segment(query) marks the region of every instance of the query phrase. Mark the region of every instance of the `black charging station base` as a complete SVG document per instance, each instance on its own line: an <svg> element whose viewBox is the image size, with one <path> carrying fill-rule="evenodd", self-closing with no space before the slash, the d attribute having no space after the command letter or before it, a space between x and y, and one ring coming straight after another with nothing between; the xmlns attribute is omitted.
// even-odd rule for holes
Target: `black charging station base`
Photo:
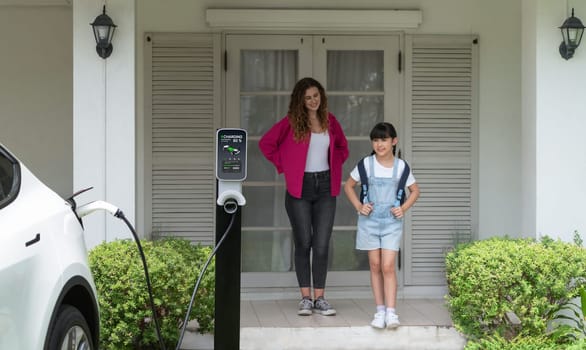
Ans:
<svg viewBox="0 0 586 350"><path fill-rule="evenodd" d="M242 207L239 207L237 211L233 214L226 213L223 206L216 206L216 245L221 238L229 224L232 215L235 215L234 222L224 241L217 251L215 259L215 317L214 350L226 350L239 349L240 337L240 314L241 258L241 217Z"/></svg>

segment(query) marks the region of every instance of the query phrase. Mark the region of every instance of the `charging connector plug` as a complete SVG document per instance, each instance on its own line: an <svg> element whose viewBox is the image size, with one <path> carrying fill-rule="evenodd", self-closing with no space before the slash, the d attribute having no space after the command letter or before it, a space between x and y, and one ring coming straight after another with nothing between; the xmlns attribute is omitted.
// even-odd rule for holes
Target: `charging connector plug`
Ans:
<svg viewBox="0 0 586 350"><path fill-rule="evenodd" d="M100 200L88 203L79 207L75 210L79 218L86 216L96 211L101 210L108 212L114 216L118 217L117 214L121 211L117 207L111 204L104 201Z"/></svg>

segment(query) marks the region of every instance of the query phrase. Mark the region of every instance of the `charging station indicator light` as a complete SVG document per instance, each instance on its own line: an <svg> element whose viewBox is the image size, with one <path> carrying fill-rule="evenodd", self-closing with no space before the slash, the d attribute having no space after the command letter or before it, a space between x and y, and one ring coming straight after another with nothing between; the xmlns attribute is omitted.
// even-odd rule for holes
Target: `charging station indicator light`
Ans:
<svg viewBox="0 0 586 350"><path fill-rule="evenodd" d="M223 160L222 168L223 172L230 173L239 173L241 170L241 162L237 160L225 160L224 162Z"/></svg>

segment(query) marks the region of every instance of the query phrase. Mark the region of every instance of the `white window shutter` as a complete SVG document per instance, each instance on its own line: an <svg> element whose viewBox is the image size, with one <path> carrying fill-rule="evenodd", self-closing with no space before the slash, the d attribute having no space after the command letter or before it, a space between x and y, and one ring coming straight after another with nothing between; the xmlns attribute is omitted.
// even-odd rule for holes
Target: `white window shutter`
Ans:
<svg viewBox="0 0 586 350"><path fill-rule="evenodd" d="M150 33L150 56L146 60L152 68L145 67L150 75L150 106L150 124L151 164L150 168L152 231L153 237L176 236L204 244L214 244L215 182L214 168L215 102L218 93L217 88L214 62L218 61L214 36L209 34Z"/></svg>
<svg viewBox="0 0 586 350"><path fill-rule="evenodd" d="M445 285L445 253L459 243L471 240L475 233L477 213L476 195L477 191L477 82L478 60L477 39L472 36L407 36L406 41L406 127L409 153L406 158L411 164L421 191L421 196L413 208L405 241L406 252L405 261L405 285Z"/></svg>

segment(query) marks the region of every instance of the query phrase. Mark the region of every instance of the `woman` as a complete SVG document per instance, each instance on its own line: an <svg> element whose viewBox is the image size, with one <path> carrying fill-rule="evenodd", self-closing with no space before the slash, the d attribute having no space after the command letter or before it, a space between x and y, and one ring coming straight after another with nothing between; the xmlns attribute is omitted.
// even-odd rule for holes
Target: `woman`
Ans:
<svg viewBox="0 0 586 350"><path fill-rule="evenodd" d="M286 185L285 207L291 224L295 246L295 268L302 299L299 304L298 315L311 315L313 310L324 315L335 315L336 311L324 298L329 246L336 207L336 198L341 190L342 165L349 155L347 140L339 123L327 109L327 98L324 89L319 82L312 78L304 78L297 82L292 92L287 116L278 121L259 141L259 147L266 158L273 163L279 173L284 173ZM313 300L311 292L311 279L313 283Z"/></svg>

